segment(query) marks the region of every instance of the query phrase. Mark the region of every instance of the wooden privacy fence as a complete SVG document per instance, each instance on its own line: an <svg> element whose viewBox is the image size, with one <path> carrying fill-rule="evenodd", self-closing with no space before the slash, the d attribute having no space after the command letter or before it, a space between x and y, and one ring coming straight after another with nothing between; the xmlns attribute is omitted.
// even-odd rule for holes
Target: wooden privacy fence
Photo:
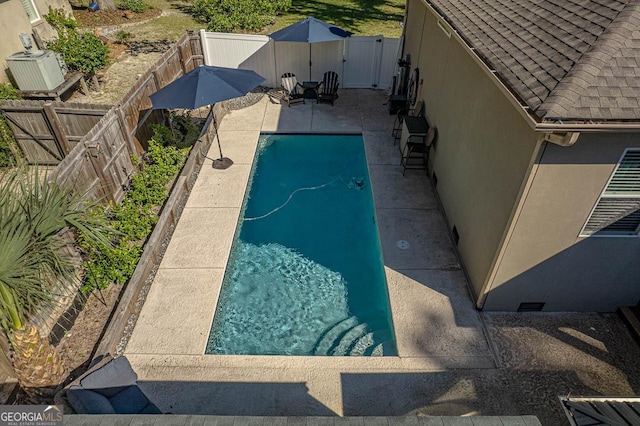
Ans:
<svg viewBox="0 0 640 426"><path fill-rule="evenodd" d="M61 102L27 101L2 101L0 108L29 164L56 165L49 176L61 183L69 183L78 191L89 191L89 197L106 203L121 201L135 166L131 157L143 154L147 140L152 136L152 126L163 121L162 112L152 110L148 96L189 71L204 63L199 35L188 32L179 39L130 89L115 106ZM135 301L146 278L160 260L162 242L177 221L182 202L188 193L190 178L197 165L201 164L213 138L212 113L210 113L204 129L179 177L148 242L142 257L122 296L127 302L118 304L116 317L128 320L135 307ZM114 351L121 338L125 325L118 321L111 321L105 340L100 347ZM13 369L7 356L8 346L0 334L0 382L13 379ZM47 323L38 328L50 330L51 324ZM49 315L45 321L58 319ZM218 107L214 109L218 115L222 109Z"/></svg>
<svg viewBox="0 0 640 426"><path fill-rule="evenodd" d="M161 111L151 110L151 104L148 96L167 84L203 63L202 51L199 34L190 33L185 34L146 71L114 107L91 104L35 101L4 101L0 108L29 164L57 165L51 175L60 182L70 182L80 191L92 190L91 198L107 202L117 202L121 200L134 168L131 157L141 155L153 133L152 126L162 122L164 118Z"/></svg>
<svg viewBox="0 0 640 426"><path fill-rule="evenodd" d="M214 108L210 111L200 136L192 148L189 156L180 174L176 180L170 196L164 206L158 221L146 244L142 255L132 276L121 293L117 306L94 355L94 359L107 354L121 354L128 339L126 331L131 331L137 319L143 298L143 289L161 261L163 256L163 244L171 234L180 216L181 211L192 184L192 177L197 168L204 162L205 156L215 138L215 131L214 120L218 123L223 112L220 104L216 104Z"/></svg>
<svg viewBox="0 0 640 426"><path fill-rule="evenodd" d="M112 107L104 105L75 103L34 101L3 101L0 107L5 118L12 132L28 163L33 164L56 165L68 154Z"/></svg>
<svg viewBox="0 0 640 426"><path fill-rule="evenodd" d="M126 129L121 124L117 109L112 109L103 118L83 139L58 165L51 173L51 177L61 183L68 183L78 191L89 191L90 198L108 202L118 202L122 200L130 178L134 171L135 167L132 160L132 154L138 154L132 142Z"/></svg>
<svg viewBox="0 0 640 426"><path fill-rule="evenodd" d="M149 140L152 135L152 125L162 121L162 113L156 110L152 110L149 95L183 75L199 66L204 64L199 34L188 32L166 52L159 59L156 64L147 70L122 98L118 108L121 112L121 117L131 136L136 142Z"/></svg>

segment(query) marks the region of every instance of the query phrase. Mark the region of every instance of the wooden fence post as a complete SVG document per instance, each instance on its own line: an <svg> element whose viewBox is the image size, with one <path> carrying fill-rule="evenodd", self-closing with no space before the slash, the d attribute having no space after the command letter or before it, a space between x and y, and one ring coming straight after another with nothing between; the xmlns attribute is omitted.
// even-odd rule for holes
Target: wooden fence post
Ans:
<svg viewBox="0 0 640 426"><path fill-rule="evenodd" d="M104 173L104 169L102 164L105 157L104 150L103 152L104 147L101 146L102 141L97 141L85 141L84 144L86 158L88 159L94 170L99 180L101 188L100 189L103 194L107 198L109 202L115 202L115 195L112 190L107 190L103 187L108 184L108 180Z"/></svg>
<svg viewBox="0 0 640 426"><path fill-rule="evenodd" d="M127 147L130 155L134 155L139 156L143 150L141 146L137 145L131 133L131 129L128 128L124 115L123 111L121 106L117 106L115 110L120 128L123 135L127 143Z"/></svg>
<svg viewBox="0 0 640 426"><path fill-rule="evenodd" d="M161 84L160 86L161 80L159 77L158 71L157 70L153 70L152 73L151 73L154 79L156 86L158 89L162 88Z"/></svg>
<svg viewBox="0 0 640 426"><path fill-rule="evenodd" d="M50 102L46 102L43 107L43 112L47 121L47 122L50 127L57 144L60 148L64 155L68 154L71 150L71 147L63 130L62 125L57 115L53 106Z"/></svg>
<svg viewBox="0 0 640 426"><path fill-rule="evenodd" d="M177 51L178 49L179 59L180 57L180 62L183 74L185 74L189 71L187 71L185 56L183 52L184 45L179 45ZM187 42L189 42L190 44L190 42L187 38Z"/></svg>

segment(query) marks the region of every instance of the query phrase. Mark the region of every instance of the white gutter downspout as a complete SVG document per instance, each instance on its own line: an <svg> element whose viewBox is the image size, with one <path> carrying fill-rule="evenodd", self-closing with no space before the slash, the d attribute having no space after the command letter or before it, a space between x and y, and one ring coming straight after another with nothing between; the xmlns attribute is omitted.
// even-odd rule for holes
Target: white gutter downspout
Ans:
<svg viewBox="0 0 640 426"><path fill-rule="evenodd" d="M572 146L578 139L581 133L577 132L557 132L553 133L544 133L544 140L548 142L553 143L560 146Z"/></svg>

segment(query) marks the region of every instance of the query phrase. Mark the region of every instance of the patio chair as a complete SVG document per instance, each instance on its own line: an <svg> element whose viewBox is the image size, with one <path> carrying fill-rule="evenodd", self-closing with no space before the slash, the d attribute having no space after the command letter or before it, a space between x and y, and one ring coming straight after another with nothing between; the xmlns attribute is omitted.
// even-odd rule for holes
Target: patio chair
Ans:
<svg viewBox="0 0 640 426"><path fill-rule="evenodd" d="M292 103L300 102L305 103L304 92L304 88L297 81L295 74L291 73L284 73L281 78L281 83L284 90L285 91L284 100L286 100L288 107Z"/></svg>
<svg viewBox="0 0 640 426"><path fill-rule="evenodd" d="M338 94L339 80L338 74L332 71L324 72L323 80L320 85L317 92L317 103L321 102L330 102L333 107L334 101L338 98Z"/></svg>
<svg viewBox="0 0 640 426"><path fill-rule="evenodd" d="M421 136L420 138L415 138L409 137L405 145L401 161L403 168L403 177L407 169L424 169L428 172L429 153L432 145L437 137L437 128L433 126L428 128L428 130L425 136ZM422 164L409 163L413 159L418 159L418 157L412 154L421 154Z"/></svg>

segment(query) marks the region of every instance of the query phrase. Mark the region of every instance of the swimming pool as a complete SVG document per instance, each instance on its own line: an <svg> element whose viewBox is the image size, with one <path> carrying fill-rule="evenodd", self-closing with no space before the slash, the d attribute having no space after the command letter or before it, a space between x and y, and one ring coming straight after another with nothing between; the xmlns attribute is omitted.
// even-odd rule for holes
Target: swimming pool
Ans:
<svg viewBox="0 0 640 426"><path fill-rule="evenodd" d="M397 355L379 239L362 135L262 135L259 144L220 295L206 350L208 354L363 356Z"/></svg>

